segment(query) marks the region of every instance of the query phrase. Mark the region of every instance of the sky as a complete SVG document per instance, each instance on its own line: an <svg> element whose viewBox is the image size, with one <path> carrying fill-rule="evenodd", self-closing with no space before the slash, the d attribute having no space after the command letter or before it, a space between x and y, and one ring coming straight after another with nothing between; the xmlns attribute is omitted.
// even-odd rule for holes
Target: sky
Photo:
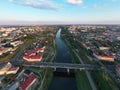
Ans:
<svg viewBox="0 0 120 90"><path fill-rule="evenodd" d="M0 0L0 25L8 25L25 24L120 24L120 0Z"/></svg>

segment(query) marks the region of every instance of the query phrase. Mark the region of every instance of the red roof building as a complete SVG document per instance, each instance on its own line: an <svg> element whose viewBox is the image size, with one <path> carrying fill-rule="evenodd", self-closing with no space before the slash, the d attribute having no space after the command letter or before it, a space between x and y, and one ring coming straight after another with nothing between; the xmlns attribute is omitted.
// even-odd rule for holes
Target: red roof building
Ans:
<svg viewBox="0 0 120 90"><path fill-rule="evenodd" d="M36 50L35 48L36 52L40 52L43 53L44 51L44 49L42 48L36 48Z"/></svg>
<svg viewBox="0 0 120 90"><path fill-rule="evenodd" d="M26 55L30 55L28 56L35 55L36 54L36 50L31 50L26 53L24 54Z"/></svg>
<svg viewBox="0 0 120 90"><path fill-rule="evenodd" d="M108 56L100 55L96 53L93 53L94 56L98 59L106 61L114 61L114 56Z"/></svg>
<svg viewBox="0 0 120 90"><path fill-rule="evenodd" d="M21 90L31 90L29 89L34 87L33 86L37 80L35 76L33 74L31 75L21 84L20 89Z"/></svg>
<svg viewBox="0 0 120 90"><path fill-rule="evenodd" d="M42 60L42 56L24 56L23 59L30 62L37 61L41 61Z"/></svg>
<svg viewBox="0 0 120 90"><path fill-rule="evenodd" d="M41 48L36 48L32 50L29 50L29 51L25 53L25 55L29 55L30 56L34 55L39 52L42 52L43 54L45 47L45 46Z"/></svg>
<svg viewBox="0 0 120 90"><path fill-rule="evenodd" d="M45 46L41 48L36 48L25 53L25 56L23 56L23 59L27 61L41 61L42 59L42 55L36 55L39 53L43 53L45 48Z"/></svg>
<svg viewBox="0 0 120 90"><path fill-rule="evenodd" d="M16 74L19 69L19 67L12 67L14 68L9 68L6 73L7 74Z"/></svg>
<svg viewBox="0 0 120 90"><path fill-rule="evenodd" d="M20 69L18 68L20 67L14 68L16 67L12 68L9 68L8 71L12 71Z"/></svg>

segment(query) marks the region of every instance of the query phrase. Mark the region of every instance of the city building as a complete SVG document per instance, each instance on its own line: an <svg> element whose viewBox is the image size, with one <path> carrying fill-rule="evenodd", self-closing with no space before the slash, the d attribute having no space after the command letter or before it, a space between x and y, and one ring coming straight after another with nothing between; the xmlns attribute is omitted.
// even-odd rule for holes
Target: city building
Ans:
<svg viewBox="0 0 120 90"><path fill-rule="evenodd" d="M12 67L11 63L8 62L1 70L0 68L0 75L2 75L6 74L7 70Z"/></svg>
<svg viewBox="0 0 120 90"><path fill-rule="evenodd" d="M94 53L93 54L97 59L105 61L114 61L114 56L109 56L101 55Z"/></svg>
<svg viewBox="0 0 120 90"><path fill-rule="evenodd" d="M19 69L19 67L15 67L13 68L9 68L6 73L7 74L16 74Z"/></svg>
<svg viewBox="0 0 120 90"><path fill-rule="evenodd" d="M10 68L12 67L11 63L8 62L1 70L0 68L0 75L11 74L16 74L19 69L19 67Z"/></svg>
<svg viewBox="0 0 120 90"><path fill-rule="evenodd" d="M117 76L120 77L120 64L117 64L116 67Z"/></svg>
<svg viewBox="0 0 120 90"><path fill-rule="evenodd" d="M99 47L100 50L109 50L111 48L109 47Z"/></svg>
<svg viewBox="0 0 120 90"><path fill-rule="evenodd" d="M9 52L13 49L12 48L8 48L0 47L0 55L4 54L5 53Z"/></svg>
<svg viewBox="0 0 120 90"><path fill-rule="evenodd" d="M28 51L28 53L27 51L23 57L23 59L30 62L37 61L41 61L42 59L42 53L44 53L45 46L41 48L36 48Z"/></svg>
<svg viewBox="0 0 120 90"><path fill-rule="evenodd" d="M35 90L33 89L37 82L37 78L32 74L20 85L19 89L22 90Z"/></svg>
<svg viewBox="0 0 120 90"><path fill-rule="evenodd" d="M30 62L37 61L41 61L42 60L42 56L24 56L23 59Z"/></svg>
<svg viewBox="0 0 120 90"><path fill-rule="evenodd" d="M18 86L20 85L19 82L17 82L11 86L8 90L15 90L20 87Z"/></svg>
<svg viewBox="0 0 120 90"><path fill-rule="evenodd" d="M21 44L22 44L24 43L20 40L16 40L18 41L11 41L13 42L9 43L15 47Z"/></svg>

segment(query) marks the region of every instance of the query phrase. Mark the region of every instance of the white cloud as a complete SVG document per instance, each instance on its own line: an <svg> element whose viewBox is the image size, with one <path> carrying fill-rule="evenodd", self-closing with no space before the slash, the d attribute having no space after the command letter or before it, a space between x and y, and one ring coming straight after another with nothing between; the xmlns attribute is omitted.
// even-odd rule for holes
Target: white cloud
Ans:
<svg viewBox="0 0 120 90"><path fill-rule="evenodd" d="M77 5L82 4L83 0L67 0L68 3Z"/></svg>
<svg viewBox="0 0 120 90"><path fill-rule="evenodd" d="M95 4L91 7L96 8L104 8L109 5L106 4Z"/></svg>
<svg viewBox="0 0 120 90"><path fill-rule="evenodd" d="M28 6L39 9L43 9L52 10L56 11L58 8L57 9L57 4L55 4L48 0L8 0L11 2L16 4Z"/></svg>

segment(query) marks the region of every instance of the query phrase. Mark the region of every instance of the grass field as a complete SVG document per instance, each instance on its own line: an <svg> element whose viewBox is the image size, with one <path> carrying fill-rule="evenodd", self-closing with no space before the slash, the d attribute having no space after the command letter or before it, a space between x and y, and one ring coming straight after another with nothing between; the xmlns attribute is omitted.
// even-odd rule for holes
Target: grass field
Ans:
<svg viewBox="0 0 120 90"><path fill-rule="evenodd" d="M105 78L104 80L100 72L91 72L91 74L95 82L98 89L99 90L113 90L113 87L112 89L106 80L105 82Z"/></svg>
<svg viewBox="0 0 120 90"><path fill-rule="evenodd" d="M78 90L92 90L92 89L86 75L84 71L80 71L82 72L78 71L75 73L77 84Z"/></svg>

